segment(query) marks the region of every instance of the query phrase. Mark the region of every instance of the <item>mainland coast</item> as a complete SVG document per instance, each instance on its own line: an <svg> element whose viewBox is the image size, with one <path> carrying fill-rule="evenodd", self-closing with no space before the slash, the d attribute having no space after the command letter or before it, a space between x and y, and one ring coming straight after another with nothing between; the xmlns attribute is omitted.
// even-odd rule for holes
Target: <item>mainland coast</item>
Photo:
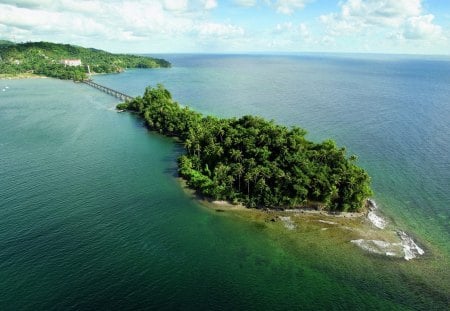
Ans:
<svg viewBox="0 0 450 311"><path fill-rule="evenodd" d="M42 79L47 78L46 76L38 75L30 73L21 73L17 74L0 74L0 80L10 80L29 79Z"/></svg>

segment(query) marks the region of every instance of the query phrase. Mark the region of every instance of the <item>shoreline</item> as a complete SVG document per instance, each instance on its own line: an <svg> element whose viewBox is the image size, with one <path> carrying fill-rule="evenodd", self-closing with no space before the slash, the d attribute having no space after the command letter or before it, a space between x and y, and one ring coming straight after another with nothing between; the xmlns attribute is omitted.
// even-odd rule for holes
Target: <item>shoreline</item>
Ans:
<svg viewBox="0 0 450 311"><path fill-rule="evenodd" d="M220 200L200 199L200 201L204 201L207 204L211 205L217 208L225 208L229 210L253 210L264 211L269 213L273 212L275 213L279 212L297 214L321 215L325 216L341 218L357 218L365 216L369 211L365 210L360 212L335 212L324 210L319 210L312 208L304 207L300 207L292 209L283 209L263 208L259 209L255 208L248 208L241 204L234 204L230 201Z"/></svg>
<svg viewBox="0 0 450 311"><path fill-rule="evenodd" d="M32 74L22 73L20 74L13 75L11 74L0 74L0 80L13 80L32 79L47 79L48 77L40 75Z"/></svg>
<svg viewBox="0 0 450 311"><path fill-rule="evenodd" d="M352 244L368 255L408 261L418 259L426 254L430 256L429 251L418 245L413 235L409 234L397 226L380 213L379 208L373 199L368 199L365 210L361 212L331 212L309 208L303 208L279 210L266 208L260 209L248 208L241 204L234 204L228 201L220 200L213 200L199 196L194 190L188 187L184 179L178 177L177 179L183 190L187 194L201 206L208 210L221 214L235 216L248 221L255 222L262 226L269 227L279 231L289 233L295 238L302 239L305 232L310 233L316 231L318 235L329 233L328 239L335 239L337 235L347 243Z"/></svg>
<svg viewBox="0 0 450 311"><path fill-rule="evenodd" d="M198 202L207 207L215 210L219 210L223 208L227 210L252 211L252 210L271 213L285 213L313 215L320 215L339 218L357 218L365 216L369 213L370 209L366 207L360 212L336 212L324 210L315 209L311 207L299 207L292 209L287 209L279 208L281 209L267 208L249 208L245 206L241 203L234 203L230 201L224 200L214 200L197 194L194 189L192 189L189 187L184 179L180 177L176 177L183 190L189 195L195 198ZM370 206L367 203L366 206Z"/></svg>

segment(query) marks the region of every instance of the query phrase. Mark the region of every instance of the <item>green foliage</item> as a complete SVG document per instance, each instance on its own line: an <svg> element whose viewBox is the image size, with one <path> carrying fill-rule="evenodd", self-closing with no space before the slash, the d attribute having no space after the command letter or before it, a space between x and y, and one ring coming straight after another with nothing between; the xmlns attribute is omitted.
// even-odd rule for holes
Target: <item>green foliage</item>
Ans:
<svg viewBox="0 0 450 311"><path fill-rule="evenodd" d="M63 79L69 79L80 81L87 78L88 64L92 73L111 73L120 72L127 68L145 68L170 67L170 63L164 60L149 57L124 54L112 54L104 51L65 44L60 44L45 42L32 42L17 44L11 44L6 41L0 44L0 73L7 74L14 74L31 72L36 74ZM83 66L66 66L60 63L64 59L80 59Z"/></svg>
<svg viewBox="0 0 450 311"><path fill-rule="evenodd" d="M15 43L10 41L4 40L0 40L0 45L14 45Z"/></svg>
<svg viewBox="0 0 450 311"><path fill-rule="evenodd" d="M170 92L160 85L155 88L148 87L142 97L138 97L128 103L120 104L118 108L136 111L143 117L148 128L159 133L180 138L187 152L179 158L179 174L187 180L188 185L204 195L212 198L244 203L247 207L278 207L289 208L318 205L330 210L343 211L357 211L362 207L366 198L371 195L370 178L365 171L354 164L356 157L347 158L345 149L337 147L333 141L329 140L319 143L314 143L305 139L306 131L297 127L288 128L255 116L244 116L238 119L221 119L209 116L205 117L173 101Z"/></svg>
<svg viewBox="0 0 450 311"><path fill-rule="evenodd" d="M129 109L129 102L123 102L125 103L121 103L117 105L116 104L116 109L120 110L124 110Z"/></svg>

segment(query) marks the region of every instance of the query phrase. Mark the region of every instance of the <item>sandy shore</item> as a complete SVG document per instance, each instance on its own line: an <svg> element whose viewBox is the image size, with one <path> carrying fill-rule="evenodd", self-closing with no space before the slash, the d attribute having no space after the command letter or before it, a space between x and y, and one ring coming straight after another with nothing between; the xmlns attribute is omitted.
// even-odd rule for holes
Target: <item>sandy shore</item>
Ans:
<svg viewBox="0 0 450 311"><path fill-rule="evenodd" d="M367 215L368 211L356 212L331 212L323 210L318 210L311 208L301 208L280 210L264 208L259 210L267 212L278 213L287 213L296 214L303 215L301 214L312 215L320 215L332 217L343 218L356 218L363 217ZM251 210L241 204L233 204L232 202L221 200L209 200L201 199L201 201L209 207L216 209L220 209L220 208L232 210Z"/></svg>
<svg viewBox="0 0 450 311"><path fill-rule="evenodd" d="M304 232L330 232L330 238L335 238L336 235L366 252L372 255L410 260L424 255L425 251L403 230L392 225L378 209L374 201L370 201L368 209L362 212L335 212L321 211L307 208L282 210L268 209L251 209L239 204L233 204L227 201L219 201L199 199L200 203L209 209L217 212L233 214L248 220L258 222L275 228L287 230L291 234L301 239Z"/></svg>
<svg viewBox="0 0 450 311"><path fill-rule="evenodd" d="M254 222L263 227L271 228L278 231L287 231L294 238L303 239L305 235L313 232L322 238L342 240L359 248L363 251L371 255L409 260L423 256L426 252L413 238L402 229L397 227L383 215L374 201L370 199L367 203L366 210L359 212L331 212L309 208L280 210L272 209L260 209L248 208L243 205L221 200L209 200L196 195L194 190L190 189L182 178L177 178L185 192L207 209L225 215L234 216ZM327 237L322 236L327 233Z"/></svg>
<svg viewBox="0 0 450 311"><path fill-rule="evenodd" d="M23 73L21 74L14 75L10 74L0 74L0 80L11 80L28 79L39 79L48 78L45 76L30 74Z"/></svg>

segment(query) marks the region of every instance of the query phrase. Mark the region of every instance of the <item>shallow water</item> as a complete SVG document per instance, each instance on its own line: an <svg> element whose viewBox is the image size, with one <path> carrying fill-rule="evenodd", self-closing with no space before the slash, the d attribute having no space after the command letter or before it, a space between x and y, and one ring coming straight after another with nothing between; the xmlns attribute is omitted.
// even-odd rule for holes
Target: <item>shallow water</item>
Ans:
<svg viewBox="0 0 450 311"><path fill-rule="evenodd" d="M289 230L280 222L268 223L259 216L215 212L200 205L183 191L174 177L180 148L173 141L147 132L132 114L114 112L115 99L84 85L50 79L13 81L0 80L0 88L10 87L0 94L0 295L0 310L97 309L325 309L369 309L402 310L406 309L443 310L449 305L449 198L446 190L450 184L449 156L449 126L450 64L442 60L398 59L394 60L334 58L329 56L177 56L167 56L174 64L174 68L157 70L131 70L119 75L96 76L95 81L133 95L141 94L146 85L163 82L180 102L202 112L223 116L259 114L285 124L301 125L309 130L311 139L333 138L360 157L360 164L370 172L380 210L390 217L389 223L412 234L426 254L410 261L365 253L349 241L360 234L314 219Z"/></svg>

